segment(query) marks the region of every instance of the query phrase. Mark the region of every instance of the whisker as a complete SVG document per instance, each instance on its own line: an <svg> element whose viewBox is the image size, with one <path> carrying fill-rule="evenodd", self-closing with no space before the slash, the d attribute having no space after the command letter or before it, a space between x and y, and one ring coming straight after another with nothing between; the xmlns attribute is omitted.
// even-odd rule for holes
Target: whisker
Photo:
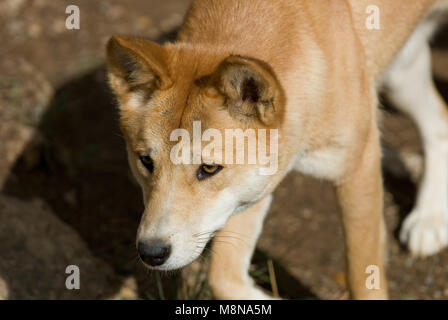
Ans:
<svg viewBox="0 0 448 320"><path fill-rule="evenodd" d="M247 237L247 235L242 233L232 231L228 230L220 230L219 233L232 233L237 235L241 235L242 236Z"/></svg>
<svg viewBox="0 0 448 320"><path fill-rule="evenodd" d="M232 246L237 250L239 250L239 248L233 243L226 241L221 241L217 240L216 243L228 244ZM215 243L215 240L214 241Z"/></svg>
<svg viewBox="0 0 448 320"><path fill-rule="evenodd" d="M223 239L221 238L228 239L235 239L240 241L247 245L249 243L245 240L237 237L229 236L215 236L214 240L215 239Z"/></svg>

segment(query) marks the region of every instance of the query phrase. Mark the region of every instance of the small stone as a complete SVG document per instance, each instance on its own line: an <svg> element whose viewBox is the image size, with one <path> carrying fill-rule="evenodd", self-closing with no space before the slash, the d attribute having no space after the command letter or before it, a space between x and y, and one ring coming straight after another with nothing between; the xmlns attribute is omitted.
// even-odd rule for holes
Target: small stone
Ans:
<svg viewBox="0 0 448 320"><path fill-rule="evenodd" d="M108 9L106 13L106 14L109 19L118 19L123 16L124 12L124 11L123 7L117 5L109 8Z"/></svg>
<svg viewBox="0 0 448 320"><path fill-rule="evenodd" d="M425 280L425 285L428 286L428 287L433 285L434 281L435 280L431 277L427 277Z"/></svg>
<svg viewBox="0 0 448 320"><path fill-rule="evenodd" d="M311 210L308 208L304 208L302 211L302 216L306 219L310 219L312 216L312 210Z"/></svg>
<svg viewBox="0 0 448 320"><path fill-rule="evenodd" d="M28 36L35 39L36 38L38 38L40 36L42 29L40 25L36 23L32 23L34 24L29 25L28 30Z"/></svg>
<svg viewBox="0 0 448 320"><path fill-rule="evenodd" d="M66 29L66 27L64 21L60 20L55 20L52 24L51 30L56 34L59 34L65 31Z"/></svg>
<svg viewBox="0 0 448 320"><path fill-rule="evenodd" d="M135 25L138 30L144 30L150 27L152 24L151 20L146 16L140 16L142 17L138 17L135 22Z"/></svg>

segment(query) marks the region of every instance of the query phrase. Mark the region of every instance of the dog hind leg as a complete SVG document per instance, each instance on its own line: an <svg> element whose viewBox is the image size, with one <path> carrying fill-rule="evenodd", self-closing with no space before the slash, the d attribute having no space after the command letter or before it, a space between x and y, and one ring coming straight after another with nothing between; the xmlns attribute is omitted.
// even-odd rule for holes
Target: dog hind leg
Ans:
<svg viewBox="0 0 448 320"><path fill-rule="evenodd" d="M425 164L423 177L419 187L416 205L403 223L400 234L400 240L408 245L410 252L417 256L428 256L437 253L448 245L448 113L445 103L437 91L431 75L431 59L430 48L427 40L431 30L428 30L427 23L423 22L413 34L384 75L384 91L388 100L398 108L409 115L416 123L421 134L425 155Z"/></svg>

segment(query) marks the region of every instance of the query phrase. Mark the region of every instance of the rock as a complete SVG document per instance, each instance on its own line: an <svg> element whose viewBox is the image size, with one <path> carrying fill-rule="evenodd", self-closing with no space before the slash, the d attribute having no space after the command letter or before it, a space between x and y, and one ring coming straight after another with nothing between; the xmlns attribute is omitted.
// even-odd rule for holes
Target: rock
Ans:
<svg viewBox="0 0 448 320"><path fill-rule="evenodd" d="M111 297L115 290L112 285L117 279L110 266L93 256L84 242L74 230L56 217L43 201L37 199L30 201L24 201L8 196L0 195L0 263L0 298L17 299L98 299ZM65 283L68 276L65 272L68 265L77 265L80 270L80 290L67 290Z"/></svg>
<svg viewBox="0 0 448 320"><path fill-rule="evenodd" d="M35 130L30 127L18 123L12 122L4 122L0 127L0 153L2 156L2 161L0 161L0 190L8 175L11 168L24 149L26 145L33 135Z"/></svg>

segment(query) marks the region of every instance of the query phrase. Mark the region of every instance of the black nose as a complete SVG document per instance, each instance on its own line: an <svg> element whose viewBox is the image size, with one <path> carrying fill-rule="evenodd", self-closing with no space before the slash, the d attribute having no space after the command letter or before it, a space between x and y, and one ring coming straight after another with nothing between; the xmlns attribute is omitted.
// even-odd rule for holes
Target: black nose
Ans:
<svg viewBox="0 0 448 320"><path fill-rule="evenodd" d="M139 241L137 245L137 249L141 259L147 264L151 266L160 266L166 261L169 256L171 252L171 246L164 241L157 239L151 240Z"/></svg>

